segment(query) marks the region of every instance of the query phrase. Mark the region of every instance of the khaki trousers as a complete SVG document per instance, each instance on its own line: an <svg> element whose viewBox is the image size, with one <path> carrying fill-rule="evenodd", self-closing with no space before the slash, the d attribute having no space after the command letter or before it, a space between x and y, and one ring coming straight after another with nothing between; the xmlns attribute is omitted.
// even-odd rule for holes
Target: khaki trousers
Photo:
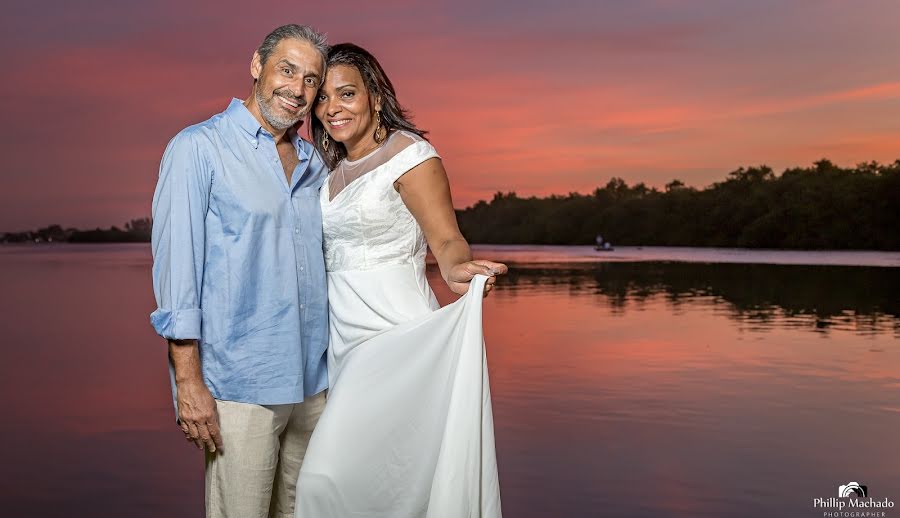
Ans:
<svg viewBox="0 0 900 518"><path fill-rule="evenodd" d="M293 518L296 485L301 464L312 432L324 408L325 391L314 396L307 397L303 403L266 406L228 401L216 400L223 446L218 452L206 454L206 518Z"/></svg>

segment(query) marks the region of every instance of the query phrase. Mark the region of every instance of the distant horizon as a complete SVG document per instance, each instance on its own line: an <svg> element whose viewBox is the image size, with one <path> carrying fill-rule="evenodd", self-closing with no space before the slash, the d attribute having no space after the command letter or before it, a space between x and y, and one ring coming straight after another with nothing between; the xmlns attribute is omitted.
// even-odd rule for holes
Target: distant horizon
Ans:
<svg viewBox="0 0 900 518"><path fill-rule="evenodd" d="M779 171L764 163L753 165L744 165L731 169L720 177L701 187L693 186L686 183L681 187L703 191L710 188L715 184L727 180L730 174L741 169L771 167L776 178L781 176L787 170L807 168L812 167L818 162L827 161L842 169L852 169L862 165L876 163L882 166L890 166L894 164L900 164L900 158L885 162L881 162L873 160L861 161L849 166L837 163L827 158L823 157L805 166L799 165L789 166ZM125 218L118 224L106 222L98 224L91 224L84 227L61 223L57 221L43 224L31 228L16 230L8 230L0 229L0 235L33 232L53 226L58 226L65 230L89 231L94 230L108 230L114 228L124 229L126 224L138 220L152 220L149 209L147 214ZM611 176L607 181L601 183L586 191L574 191L547 193L538 195L530 194L523 194L514 189L510 189L494 191L491 196L484 199L479 199L464 207L453 207L457 211L464 211L472 209L478 204L484 202L488 203L498 194L506 195L511 193L521 198L533 198L544 199L556 196L562 197L574 194L585 196L592 194L596 189L605 187L610 181L621 177ZM651 185L641 181L630 182L626 181L626 184L632 187L643 184L649 189L664 192L667 184L681 179L673 177L661 186Z"/></svg>
<svg viewBox="0 0 900 518"><path fill-rule="evenodd" d="M119 224L113 224L108 222L87 224L83 226L64 224L57 221L41 224L30 228L17 230L8 230L0 229L0 235L31 232L57 225L66 230L72 229L81 231L92 230L106 230L123 225L133 220L151 219L148 201L148 214L123 218ZM476 200L463 207L454 206L455 211L464 211L470 209L481 202L489 202L498 193L506 194L513 193L522 198L549 198L555 196L566 196L571 194L588 195L598 188L602 188L610 181L616 178L622 178L617 176L610 176L607 180L585 191L577 191L557 192L538 194L524 194L514 189L501 189L492 193L489 197ZM793 165L785 167L780 170L772 168L777 177L786 170L813 166L817 162L824 160L829 161L838 167L846 169L875 162L881 165L889 165L900 162L900 158L882 162L876 160L860 161L850 165L837 163L826 157L822 157L805 166L801 165ZM702 186L691 185L685 182L683 187L705 190L717 183L726 179L728 174L741 168L762 167L772 167L765 163L750 165L742 165L723 173L723 177L713 180L709 184ZM673 178L660 185L652 185L642 181L626 182L630 186L642 184L651 189L664 190L666 184L681 179ZM453 186L451 177L451 191Z"/></svg>

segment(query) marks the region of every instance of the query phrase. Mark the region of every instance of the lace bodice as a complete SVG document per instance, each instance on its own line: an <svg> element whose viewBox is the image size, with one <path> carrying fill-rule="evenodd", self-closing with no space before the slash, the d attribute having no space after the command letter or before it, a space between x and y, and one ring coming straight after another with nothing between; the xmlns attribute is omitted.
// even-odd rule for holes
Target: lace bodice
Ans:
<svg viewBox="0 0 900 518"><path fill-rule="evenodd" d="M343 171L340 165L332 172L320 191L326 270L332 272L351 270L369 270L391 265L408 264L425 264L426 242L423 232L394 187L394 182L411 169L428 159L440 156L431 144L417 135L401 130L391 135L387 141L371 154L357 161L345 163ZM331 191L340 188L332 198Z"/></svg>

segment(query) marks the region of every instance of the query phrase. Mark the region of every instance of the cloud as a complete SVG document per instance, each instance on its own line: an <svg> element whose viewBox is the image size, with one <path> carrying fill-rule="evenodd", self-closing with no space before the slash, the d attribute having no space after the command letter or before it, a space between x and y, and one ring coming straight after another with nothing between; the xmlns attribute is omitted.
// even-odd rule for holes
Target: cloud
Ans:
<svg viewBox="0 0 900 518"><path fill-rule="evenodd" d="M575 0L564 5L525 0L512 9L503 2L346 2L337 7L277 3L266 9L248 9L237 1L181 3L166 0L139 4L86 1L77 9L16 5L0 23L0 48L9 67L0 91L0 112L7 123L0 127L0 231L48 224L107 225L146 215L163 146L180 129L223 110L231 96L245 97L249 90L248 61L265 32L283 22L304 21L327 31L332 42L352 40L372 50L388 71L403 102L432 137L448 168L457 206L465 206L499 191L517 191L523 195L590 190L615 176L660 187L674 177L702 187L742 164L767 162L775 168L806 164L824 155L849 164L865 160L894 161L900 124L900 75L894 72L900 41L890 24L900 15L900 6L829 4L718 2L689 5L658 0L608 3Z"/></svg>

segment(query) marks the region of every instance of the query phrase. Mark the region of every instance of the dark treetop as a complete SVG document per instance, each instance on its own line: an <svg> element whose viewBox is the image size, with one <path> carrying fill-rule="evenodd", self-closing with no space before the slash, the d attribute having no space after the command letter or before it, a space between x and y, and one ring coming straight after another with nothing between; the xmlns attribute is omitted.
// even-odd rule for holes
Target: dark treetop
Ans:
<svg viewBox="0 0 900 518"><path fill-rule="evenodd" d="M741 168L730 173L726 179L702 190L694 189L675 179L662 191L639 184L630 186L617 177L588 195L573 193L566 196L520 198L514 193L497 193L491 202L482 201L457 213L463 234L473 243L510 244L593 244L597 234L616 245L731 247L791 249L857 249L900 250L900 159L889 165L863 163L852 169L844 169L822 159L811 167L787 169L777 177L768 166Z"/></svg>
<svg viewBox="0 0 900 518"><path fill-rule="evenodd" d="M811 167L788 169L776 176L768 166L741 168L730 173L725 180L698 191L675 179L661 191L639 183L630 187L622 179L614 178L590 194L553 195L545 198L520 198L514 193L497 193L490 202L481 201L457 213L461 231L471 243L575 245L593 244L598 234L615 245L731 247L790 249L847 249L900 250L900 160L886 166L871 161L846 170L826 160L820 160ZM36 231L0 234L0 242L149 242L151 221L145 218L128 222L123 230L116 227L83 231L54 225Z"/></svg>

